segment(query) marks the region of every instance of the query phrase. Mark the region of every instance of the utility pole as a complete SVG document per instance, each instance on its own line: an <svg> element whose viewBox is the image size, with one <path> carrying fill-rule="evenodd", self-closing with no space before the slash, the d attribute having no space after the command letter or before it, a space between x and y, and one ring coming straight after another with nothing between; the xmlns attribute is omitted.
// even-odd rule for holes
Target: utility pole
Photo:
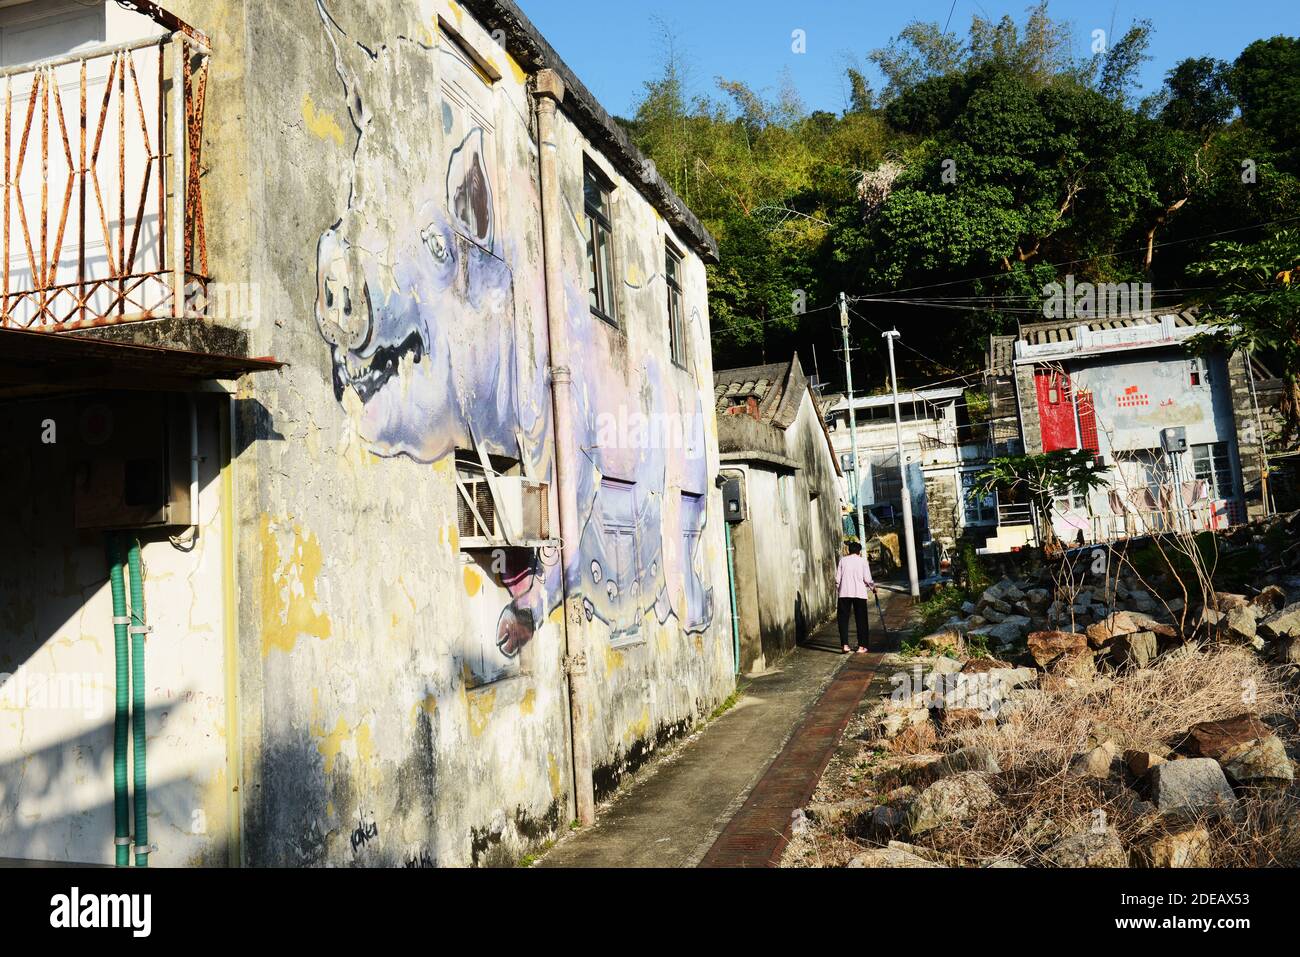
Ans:
<svg viewBox="0 0 1300 957"><path fill-rule="evenodd" d="M846 394L848 403L852 461L853 461L852 498L855 509L858 540L865 546L865 530L860 483L860 469L856 425L849 339L849 322L846 295L842 291L839 295L839 310L844 352L846 379Z"/></svg>
<svg viewBox="0 0 1300 957"><path fill-rule="evenodd" d="M894 341L900 335L895 328L882 334L887 340L888 346L896 432L896 446L901 482L901 500L906 552L911 595L919 598L919 587L911 505L911 498L906 464L904 460L901 433L901 417L894 354Z"/></svg>

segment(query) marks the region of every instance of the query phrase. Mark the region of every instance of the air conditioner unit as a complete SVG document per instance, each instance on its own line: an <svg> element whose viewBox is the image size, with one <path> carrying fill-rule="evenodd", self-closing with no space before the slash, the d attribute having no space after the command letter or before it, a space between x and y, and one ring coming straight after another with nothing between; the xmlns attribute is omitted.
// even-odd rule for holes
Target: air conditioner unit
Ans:
<svg viewBox="0 0 1300 957"><path fill-rule="evenodd" d="M183 395L138 394L88 396L75 403L74 490L74 526L81 529L98 529L189 526L190 522L190 463L191 449L188 409Z"/></svg>
<svg viewBox="0 0 1300 957"><path fill-rule="evenodd" d="M515 476L495 476L490 479L485 475L474 477L457 477L461 490L458 494L458 523L461 548L483 548L508 546L527 547L548 543L551 539L549 519L549 485Z"/></svg>

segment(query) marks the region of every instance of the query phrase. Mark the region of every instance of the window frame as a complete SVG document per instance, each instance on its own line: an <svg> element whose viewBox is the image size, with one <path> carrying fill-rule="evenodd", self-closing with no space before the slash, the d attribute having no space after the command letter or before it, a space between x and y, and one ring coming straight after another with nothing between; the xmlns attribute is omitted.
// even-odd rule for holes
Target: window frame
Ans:
<svg viewBox="0 0 1300 957"><path fill-rule="evenodd" d="M617 272L614 253L613 198L616 187L590 156L584 156L583 179L583 206L587 244L586 255L587 285L589 310L592 315L615 327L619 328L617 293ZM595 188L601 198L603 209L595 207L589 199L589 185ZM600 258L602 251L606 254L605 273L600 270ZM593 291L598 302L590 302ZM597 241L603 235L603 245Z"/></svg>
<svg viewBox="0 0 1300 957"><path fill-rule="evenodd" d="M1206 481L1209 486L1212 500L1229 501L1236 499L1236 478L1233 470L1231 452L1228 441L1194 444L1190 446L1193 478L1200 481Z"/></svg>
<svg viewBox="0 0 1300 957"><path fill-rule="evenodd" d="M669 350L671 361L683 370L687 367L688 357L685 315L684 293L680 278L685 257L670 240L665 240L665 280L668 316Z"/></svg>

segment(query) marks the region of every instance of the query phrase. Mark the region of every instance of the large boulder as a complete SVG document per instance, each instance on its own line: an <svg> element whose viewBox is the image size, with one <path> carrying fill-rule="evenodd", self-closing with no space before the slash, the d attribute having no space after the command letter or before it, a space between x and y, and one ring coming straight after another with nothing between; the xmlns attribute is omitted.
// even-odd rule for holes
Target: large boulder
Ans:
<svg viewBox="0 0 1300 957"><path fill-rule="evenodd" d="M1210 839L1208 831L1203 827L1194 827L1164 834L1145 847L1141 855L1149 867L1157 868L1202 868L1210 866Z"/></svg>
<svg viewBox="0 0 1300 957"><path fill-rule="evenodd" d="M1190 727L1174 744L1177 749L1192 756L1218 759L1227 751L1241 745L1270 736L1273 731L1252 713L1244 713L1230 718L1198 723Z"/></svg>
<svg viewBox="0 0 1300 957"><path fill-rule="evenodd" d="M1138 669L1146 668L1158 653L1158 639L1152 631L1141 631L1120 636L1112 644L1110 653L1111 659L1117 666Z"/></svg>
<svg viewBox="0 0 1300 957"><path fill-rule="evenodd" d="M1129 771L1136 778L1143 778L1153 767L1168 762L1165 757L1152 751L1141 749L1126 749L1123 754L1123 760Z"/></svg>
<svg viewBox="0 0 1300 957"><path fill-rule="evenodd" d="M961 654L964 650L964 642L961 634L951 629L945 629L920 638L919 645L928 652L935 655L954 654Z"/></svg>
<svg viewBox="0 0 1300 957"><path fill-rule="evenodd" d="M938 868L947 866L921 856L908 846L892 840L887 847L867 850L857 855L848 862L847 867L852 868Z"/></svg>
<svg viewBox="0 0 1300 957"><path fill-rule="evenodd" d="M1077 653L1085 651L1088 643L1085 635L1074 632L1060 631L1040 631L1029 635L1027 645L1030 654L1041 668L1045 669L1054 661L1068 652Z"/></svg>
<svg viewBox="0 0 1300 957"><path fill-rule="evenodd" d="M942 778L927 787L911 805L908 822L908 829L912 835L917 835L941 826L965 821L982 809L996 803L997 797L987 782L986 775L979 772L964 772Z"/></svg>
<svg viewBox="0 0 1300 957"><path fill-rule="evenodd" d="M1075 775L1102 780L1106 780L1119 775L1122 763L1120 750L1113 740L1107 740L1086 752L1075 756L1070 765L1070 771Z"/></svg>
<svg viewBox="0 0 1300 957"><path fill-rule="evenodd" d="M1086 632L1089 643L1094 648L1101 649L1118 637L1131 634L1143 630L1132 614L1124 611L1118 611L1087 627Z"/></svg>
<svg viewBox="0 0 1300 957"><path fill-rule="evenodd" d="M1294 779L1294 770L1283 743L1276 735L1270 735L1264 738L1235 746L1222 753L1218 759L1226 775L1239 784L1250 785L1280 783L1291 783Z"/></svg>
<svg viewBox="0 0 1300 957"><path fill-rule="evenodd" d="M1114 827L1101 828L1084 827L1069 834L1051 846L1042 856L1048 864L1058 867L1081 868L1123 868L1129 865L1128 855Z"/></svg>
<svg viewBox="0 0 1300 957"><path fill-rule="evenodd" d="M1167 762L1153 767L1147 777L1150 799L1160 815L1175 818L1194 818L1200 816L1217 816L1230 812L1234 805L1235 795L1218 762L1210 758L1191 758Z"/></svg>
<svg viewBox="0 0 1300 957"><path fill-rule="evenodd" d="M1300 602L1295 602L1285 606L1278 611L1266 617L1258 623L1259 632L1266 638L1271 640L1300 637Z"/></svg>

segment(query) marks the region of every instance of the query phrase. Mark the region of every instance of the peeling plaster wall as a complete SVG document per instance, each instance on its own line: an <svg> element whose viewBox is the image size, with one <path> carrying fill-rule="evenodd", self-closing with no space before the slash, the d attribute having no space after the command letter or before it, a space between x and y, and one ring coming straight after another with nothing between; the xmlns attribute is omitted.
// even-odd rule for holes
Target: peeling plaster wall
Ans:
<svg viewBox="0 0 1300 957"><path fill-rule="evenodd" d="M237 402L240 706L243 743L244 859L252 865L461 865L511 863L573 817L561 620L561 574L585 601L589 617L577 640L588 652L597 785L605 792L664 740L689 727L732 690L715 428L709 415L712 379L704 266L687 251L682 272L690 339L687 370L669 361L662 256L668 227L636 190L616 176L615 231L621 329L608 328L587 312L579 234L583 141L562 116L558 151L564 207L564 288L583 462L576 476L583 534L561 568L554 548L505 574L459 549L454 452L477 443L546 482L553 470L537 154L526 75L475 21L452 3L256 2L239 5L246 64L275 64L229 77L226 101L210 93L208 129L220 141L230 122L250 144L225 170L213 156L208 208L227 184L245 213L218 211L213 272L254 285L260 319L249 328L252 354L272 354L289 364L282 372L244 378ZM637 483L637 588L613 596L591 565L604 559L602 475ZM686 425L681 443L656 446L624 431L634 413L657 413ZM489 87L436 25L441 13L501 77ZM507 677L484 684L473 672L505 636L515 643ZM216 28L222 11L179 3L199 27Z"/></svg>

